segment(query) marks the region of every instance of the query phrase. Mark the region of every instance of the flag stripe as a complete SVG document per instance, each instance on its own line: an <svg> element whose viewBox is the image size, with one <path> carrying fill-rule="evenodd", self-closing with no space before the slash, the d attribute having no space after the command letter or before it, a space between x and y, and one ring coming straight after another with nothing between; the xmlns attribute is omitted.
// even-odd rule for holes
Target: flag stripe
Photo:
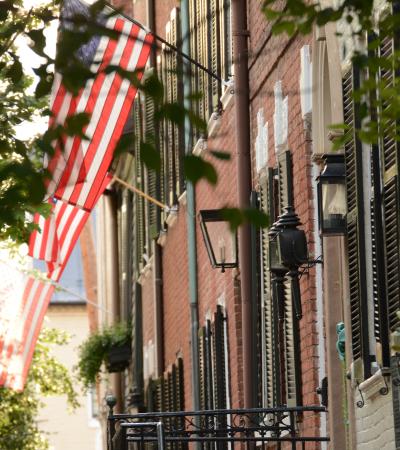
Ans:
<svg viewBox="0 0 400 450"><path fill-rule="evenodd" d="M136 95L137 88L130 84L128 80L123 79L121 91L127 90L126 98L119 96L109 116L118 118L110 125L111 119L105 128L103 137L96 154L93 164L92 163L86 177L93 182L87 182L83 185L77 185L73 194L68 199L70 203L89 209L93 207L98 189L102 179L108 170L112 160L114 150L119 140L131 109L131 106ZM149 35L145 36L143 31L143 36L139 35L139 41L143 43L141 47L139 56L135 51L130 63L131 66L144 67L150 50ZM142 79L143 72L138 73L138 80ZM110 129L113 124L115 129ZM130 66L127 70L131 70Z"/></svg>
<svg viewBox="0 0 400 450"><path fill-rule="evenodd" d="M86 156L89 147L93 148L93 143L102 131L102 120L106 119L105 105L109 99L109 93L118 76L115 72L107 75L101 73L96 79L91 93L82 100L89 105L88 111L92 113L89 124L84 133L89 139L79 141L79 149L84 158L83 163L76 160L75 155L71 155L67 169L64 172L64 176L57 189L55 195L59 198L63 198L64 190L78 182L84 181L88 163ZM118 29L122 34L117 46L115 47L111 61L111 65L119 65L123 68L122 60L128 39L128 36L131 31L132 27L129 23L118 21Z"/></svg>
<svg viewBox="0 0 400 450"><path fill-rule="evenodd" d="M86 146L85 153L84 167L89 169L87 173L87 179L91 181L96 179L96 173L107 149L112 152L113 148L110 144L110 134L115 129L116 121L118 117L117 113L122 107L122 103L124 100L124 94L127 90L126 87L130 84L127 80L123 85L123 80L119 75L115 75L113 82L110 86L110 88L106 95L106 100L99 118L99 122L90 144ZM124 67L128 70L135 66L139 56L140 49L137 44L134 48L134 43L133 39L129 39L127 46L125 48L122 60L130 56L128 64L124 61ZM82 188L83 184L70 183L66 190L64 198L68 199L71 203L75 204ZM121 89L122 85L125 89ZM134 100L132 98L130 103Z"/></svg>
<svg viewBox="0 0 400 450"><path fill-rule="evenodd" d="M62 186L68 181L70 172L71 172L76 155L80 147L82 139L79 136L67 137L63 150L58 148L58 153L48 168L53 175L53 179L49 186L48 191L52 194L58 186ZM88 114L92 114L96 105L96 101L101 91L101 87L106 77L105 73L101 72L96 78L88 81L84 89L81 90L76 103L68 112L68 117L76 113L85 112ZM118 55L115 55L118 42L107 38L101 40L95 58L99 60L105 59L102 64L97 63L91 67L91 71L104 70L108 64L119 65ZM120 19L109 20L108 27L121 32L125 23ZM87 137L90 139L90 126L83 130ZM93 101L88 102L89 98ZM61 159L60 151L63 157Z"/></svg>
<svg viewBox="0 0 400 450"><path fill-rule="evenodd" d="M26 327L28 326L29 313L31 310L32 303L35 303L35 297L39 281L29 277L24 293L24 299L21 313L21 317L19 317L15 324L15 328L9 330L8 339L6 338L3 349L2 364L8 371L4 370L0 376L0 385L4 384L9 370L13 360L13 357L19 347L24 341Z"/></svg>

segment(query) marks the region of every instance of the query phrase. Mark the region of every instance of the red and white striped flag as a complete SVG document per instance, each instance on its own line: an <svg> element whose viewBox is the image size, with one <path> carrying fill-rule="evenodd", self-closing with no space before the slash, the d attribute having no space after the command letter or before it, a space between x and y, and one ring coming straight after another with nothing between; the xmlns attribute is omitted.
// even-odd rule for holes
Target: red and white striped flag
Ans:
<svg viewBox="0 0 400 450"><path fill-rule="evenodd" d="M50 264L49 269L50 274L61 267L64 268L84 226L88 218L90 213L75 206L66 203L60 200L48 200L52 205L52 210L49 217L45 218L37 213L33 221L40 226L40 230L36 230L30 235L29 250L29 256L38 259L43 260ZM112 179L111 175L107 174L100 188L94 203L96 203ZM53 281L57 281L60 277L52 277Z"/></svg>
<svg viewBox="0 0 400 450"><path fill-rule="evenodd" d="M91 213L58 200L53 206L51 215L45 219L37 214L36 220L42 227L42 231L32 233L29 252L31 256L46 261L48 270L47 276L48 281L39 280L31 276L24 275L21 271L0 261L0 386L8 387L18 391L22 390L25 384L38 336L50 301L55 288L55 284L59 281L82 230ZM111 176L107 175L100 188L96 201L104 191L111 180Z"/></svg>
<svg viewBox="0 0 400 450"><path fill-rule="evenodd" d="M52 95L51 108L53 116L52 123L63 124L69 116L79 113L87 113L90 117L90 121L83 131L87 139L76 136L65 137L62 147L58 146L48 166L53 178L48 187L49 195L90 211L93 206L112 159L114 150L121 136L123 128L127 120L137 89L133 84L115 72L106 74L105 69L110 66L117 66L129 72L135 72L140 80L147 62L153 40L153 36L138 25L117 14L110 16L109 11L105 10L99 14L98 21L106 28L118 32L118 40L106 36L94 37L79 49L78 55L95 75L75 97L66 91L60 74L56 74ZM88 7L79 0L64 0L61 22L66 28L77 12L81 16L89 16Z"/></svg>
<svg viewBox="0 0 400 450"><path fill-rule="evenodd" d="M36 343L47 307L55 288L52 284L24 274L17 268L9 265L4 262L0 262L0 308L1 312L0 331L0 386L8 387L20 392L24 387Z"/></svg>

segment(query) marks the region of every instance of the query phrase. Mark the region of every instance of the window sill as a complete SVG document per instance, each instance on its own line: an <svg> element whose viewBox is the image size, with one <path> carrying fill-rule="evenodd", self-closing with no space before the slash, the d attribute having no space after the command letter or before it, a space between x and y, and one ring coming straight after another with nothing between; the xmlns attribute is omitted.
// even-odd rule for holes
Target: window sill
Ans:
<svg viewBox="0 0 400 450"><path fill-rule="evenodd" d="M207 140L203 138L199 138L194 147L192 152L195 156L199 156L200 157L203 155L207 148Z"/></svg>
<svg viewBox="0 0 400 450"><path fill-rule="evenodd" d="M154 256L152 255L147 263L141 271L138 279L138 283L141 284L142 284L147 277L152 273Z"/></svg>
<svg viewBox="0 0 400 450"><path fill-rule="evenodd" d="M212 113L208 122L208 128L207 126L208 134L208 138L211 138L216 136L220 127L221 123L221 114L215 112L213 113Z"/></svg>
<svg viewBox="0 0 400 450"><path fill-rule="evenodd" d="M172 228L176 222L177 221L178 207L179 206L176 205L172 206L165 221L168 226L168 228Z"/></svg>
<svg viewBox="0 0 400 450"><path fill-rule="evenodd" d="M388 386L387 382L385 382L385 375L387 378L388 374L386 374L380 369L369 378L361 383L360 382L359 388L361 392L365 395L365 399L370 399L380 394L380 395L387 390Z"/></svg>
<svg viewBox="0 0 400 450"><path fill-rule="evenodd" d="M225 90L220 99L222 104L223 111L225 111L230 105L233 100L234 94L234 83L233 79L231 79L225 89Z"/></svg>

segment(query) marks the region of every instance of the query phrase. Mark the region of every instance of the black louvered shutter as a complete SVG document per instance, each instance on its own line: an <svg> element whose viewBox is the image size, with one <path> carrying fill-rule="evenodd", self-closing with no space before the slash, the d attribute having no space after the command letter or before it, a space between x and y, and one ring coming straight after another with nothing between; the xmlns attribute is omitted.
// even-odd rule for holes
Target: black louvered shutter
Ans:
<svg viewBox="0 0 400 450"><path fill-rule="evenodd" d="M387 113L391 102L382 95L382 114L385 120L384 123L383 137L381 141L381 156L383 160L383 179L384 183L383 192L384 201L383 199L385 224L384 228L385 238L386 274L387 299L388 303L388 319L390 331L393 331L400 326L400 322L396 314L400 307L399 253L400 247L399 224L399 173L398 169L399 159L399 145L395 138L399 125L395 120L390 118ZM380 72L380 79L382 83L382 89L388 89L393 88L396 80L394 68L393 67L381 67ZM393 57L394 53L394 43L393 39L389 37L384 37L380 46L380 56L390 61Z"/></svg>
<svg viewBox="0 0 400 450"><path fill-rule="evenodd" d="M196 4L197 6L196 11L197 23L198 41L197 39L199 63L206 67L209 65L209 60L208 56L209 52L209 19L208 21L209 13L209 0L197 0ZM204 71L200 70L198 71L199 81L199 91L202 95L202 99L199 104L200 108L199 114L203 120L208 121L210 112L209 109L209 76Z"/></svg>
<svg viewBox="0 0 400 450"><path fill-rule="evenodd" d="M213 374L214 394L214 403L213 405L214 409L227 409L227 397L226 372L225 368L227 363L225 351L225 341L226 343L225 334L224 316L221 305L218 305L216 313L214 315L214 321L212 325Z"/></svg>
<svg viewBox="0 0 400 450"><path fill-rule="evenodd" d="M262 315L262 357L263 403L265 407L271 408L280 403L277 388L280 384L279 357L278 345L279 339L278 334L278 320L276 308L274 308L274 304L271 286L271 277L269 269L269 229L265 228L260 231L260 241L261 249L260 254L261 276L261 293ZM260 206L262 211L268 214L270 226L276 219L275 212L274 189L274 172L272 168L269 168L265 178L260 180Z"/></svg>
<svg viewBox="0 0 400 450"><path fill-rule="evenodd" d="M206 374L207 394L206 401L207 409L212 409L214 404L214 394L213 390L214 386L213 379L213 371L212 346L212 338L211 321L207 319L205 327L205 352L206 370Z"/></svg>
<svg viewBox="0 0 400 450"><path fill-rule="evenodd" d="M168 176L168 204L173 205L177 203L176 184L175 153L174 125L171 121L166 119L165 122L165 141L167 157L167 166L166 168ZM168 47L164 46L163 49L164 62L163 60L164 82L164 90L165 94L164 101L169 104L172 104L174 100L174 78L173 69L175 56L175 52L172 52ZM166 40L171 43L172 40L171 25L171 21L168 21L166 28Z"/></svg>
<svg viewBox="0 0 400 450"><path fill-rule="evenodd" d="M122 308L121 312L123 320L127 320L131 317L132 299L132 260L133 250L132 227L132 193L125 189L122 192L122 202L120 212L120 219L121 223L120 228L120 237L119 250L121 261L121 290Z"/></svg>
<svg viewBox="0 0 400 450"><path fill-rule="evenodd" d="M174 160L175 180L175 191L178 198L183 193L184 189L183 164L184 148L184 127L174 124L173 129L174 151L173 156ZM173 89L172 98L173 102L179 105L183 105L183 93L182 70L182 57L176 52L174 51L172 61L172 83ZM171 42L175 47L180 48L182 44L180 20L180 12L179 8L174 8L171 18Z"/></svg>
<svg viewBox="0 0 400 450"><path fill-rule="evenodd" d="M210 18L209 22L210 28L210 43L209 48L210 58L210 62L209 66L215 74L221 75L221 26L220 15L222 11L220 9L220 0L210 0ZM221 83L217 80L209 76L210 84L210 102L212 111L217 111L218 109L219 99L221 95Z"/></svg>
<svg viewBox="0 0 400 450"><path fill-rule="evenodd" d="M199 34L198 29L197 16L198 0L189 0L189 18L190 40L190 56L195 60L200 61L200 58L198 54L198 44ZM196 94L200 91L199 86L199 70L191 64L190 68L191 72L191 93ZM199 102L194 97L191 102L191 109L196 116L200 116L200 106ZM197 130L193 127L193 137L192 142L196 142L199 137Z"/></svg>
<svg viewBox="0 0 400 450"><path fill-rule="evenodd" d="M157 150L158 146L158 139L156 139L155 110L155 104L150 95L146 95L144 103L144 140L155 147ZM160 208L150 201L146 201L147 208L147 220L148 240L147 244L149 251L149 257L152 246L151 241L157 237L160 226L161 215L160 214ZM160 199L160 178L159 173L146 167L145 171L146 175L146 190L147 194L156 199Z"/></svg>
<svg viewBox="0 0 400 450"><path fill-rule="evenodd" d="M222 77L225 81L231 76L232 54L232 47L231 24L231 0L219 0L220 20L221 49L221 71Z"/></svg>
<svg viewBox="0 0 400 450"><path fill-rule="evenodd" d="M286 279L284 283L284 306L283 311L284 315L283 328L278 325L279 346L281 349L281 354L279 372L285 382L280 386L282 398L286 399L285 403L289 406L296 406L302 404L301 388L301 361L299 331L299 322L295 314L291 285L290 280ZM287 206L293 206L293 175L292 158L290 150L286 150L278 155L278 178L279 200L279 210L280 214L284 213ZM277 310L280 305L276 305ZM277 311L276 316L280 316ZM282 348L284 353L282 356Z"/></svg>
<svg viewBox="0 0 400 450"><path fill-rule="evenodd" d="M290 150L286 150L278 155L278 172L279 194L279 213L282 214L286 206L293 206L293 186L292 163L292 158Z"/></svg>
<svg viewBox="0 0 400 450"><path fill-rule="evenodd" d="M133 107L134 127L134 171L135 175L134 180L134 185L139 189L143 191L144 187L143 165L141 160L140 143L142 136L142 124L141 101L140 93L138 94ZM136 239L136 269L139 273L143 266L143 258L145 239L145 206L143 196L135 195L135 217L136 233L135 231Z"/></svg>
<svg viewBox="0 0 400 450"><path fill-rule="evenodd" d="M362 147L355 130L359 129L360 123L358 108L353 99L352 92L359 87L359 73L354 68L345 75L343 82L343 108L344 122L347 126L344 149L345 156L347 203L347 226L350 304L351 326L352 349L356 372L356 378L368 378L370 374L368 331L368 314L366 276L365 245L364 212L362 166ZM359 369L362 364L363 368Z"/></svg>
<svg viewBox="0 0 400 450"><path fill-rule="evenodd" d="M198 334L199 358L199 374L200 396L200 410L207 410L207 370L205 352L205 327L200 327Z"/></svg>

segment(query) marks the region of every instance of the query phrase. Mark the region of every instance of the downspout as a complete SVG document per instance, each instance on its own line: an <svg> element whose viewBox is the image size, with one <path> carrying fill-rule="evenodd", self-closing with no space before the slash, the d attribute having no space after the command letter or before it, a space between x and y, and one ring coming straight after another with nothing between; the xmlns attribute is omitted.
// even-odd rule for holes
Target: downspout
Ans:
<svg viewBox="0 0 400 450"><path fill-rule="evenodd" d="M235 113L236 135L238 205L241 209L250 207L251 183L250 128L249 97L248 45L249 32L247 28L247 15L246 0L232 0L232 25L235 96ZM251 408L255 406L255 400L253 396L252 384L255 379L253 365L252 332L252 306L251 297L252 285L251 228L249 224L245 224L238 229L240 281L241 287L242 317L242 339L244 408Z"/></svg>
<svg viewBox="0 0 400 450"><path fill-rule="evenodd" d="M192 410L200 410L199 368L198 329L199 325L198 308L197 262L196 239L196 220L195 191L193 183L187 180L186 185L186 202L188 250L189 290L189 299L191 319L191 355L192 369L191 373L192 377ZM190 34L189 17L189 0L181 0L181 19L182 51L186 54L190 54L190 49L189 38ZM188 111L191 107L189 96L191 89L190 70L184 70L183 76L184 96L184 106ZM190 154L192 150L191 127L189 118L186 115L184 124L185 134L185 153Z"/></svg>

